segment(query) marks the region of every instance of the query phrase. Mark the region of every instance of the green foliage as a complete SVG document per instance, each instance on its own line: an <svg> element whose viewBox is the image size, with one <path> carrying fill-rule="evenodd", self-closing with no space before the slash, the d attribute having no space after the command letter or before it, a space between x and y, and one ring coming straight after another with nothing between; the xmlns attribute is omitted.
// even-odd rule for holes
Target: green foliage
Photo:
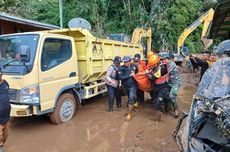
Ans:
<svg viewBox="0 0 230 152"><path fill-rule="evenodd" d="M0 0L0 11L5 11L9 12L12 11L13 8L15 8L19 5L20 1L21 0Z"/></svg>
<svg viewBox="0 0 230 152"><path fill-rule="evenodd" d="M152 35L153 41L152 43L153 49L161 50L165 48L172 50L177 48L177 42L180 35L187 26L188 26L203 13L202 11L206 10L208 5L212 6L215 0L204 0L205 8L201 0L125 0L63 0L63 19L64 27L67 27L69 20L75 17L83 17L91 23L93 28L92 31L96 36L104 37L110 33L119 33L132 34L132 31L137 27L152 27L153 31ZM0 0L0 11L35 20L56 25L59 25L59 4L58 0ZM203 46L200 40L201 26L188 37L185 43L192 52L197 52L202 50Z"/></svg>
<svg viewBox="0 0 230 152"><path fill-rule="evenodd" d="M163 49L166 47L170 49L168 50L175 50L177 46L177 42L179 37L185 28L189 26L196 19L197 19L201 9L202 3L201 1L187 0L175 0L175 1L172 5L165 9L163 13L160 12L157 19L152 23L155 30L153 31L156 31L153 36L155 43L153 43L156 49ZM193 42L198 42L199 39L200 41L200 35L197 33L201 33L201 30L195 30L194 33L189 36L185 43L192 52L196 51L197 50L201 50L201 46L203 46L199 44Z"/></svg>

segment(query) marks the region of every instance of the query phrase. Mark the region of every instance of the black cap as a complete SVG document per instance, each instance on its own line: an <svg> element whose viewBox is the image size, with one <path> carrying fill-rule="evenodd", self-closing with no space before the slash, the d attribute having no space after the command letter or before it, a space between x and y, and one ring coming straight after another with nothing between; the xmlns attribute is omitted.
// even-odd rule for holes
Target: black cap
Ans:
<svg viewBox="0 0 230 152"><path fill-rule="evenodd" d="M123 62L127 62L132 60L133 59L129 56L124 56L123 58Z"/></svg>
<svg viewBox="0 0 230 152"><path fill-rule="evenodd" d="M134 58L139 58L140 59L141 58L140 54L136 54L135 53Z"/></svg>
<svg viewBox="0 0 230 152"><path fill-rule="evenodd" d="M121 63L121 57L117 56L115 56L113 60L113 62L117 64Z"/></svg>
<svg viewBox="0 0 230 152"><path fill-rule="evenodd" d="M205 52L202 52L202 54L210 54L211 56L211 52L207 51L203 51Z"/></svg>
<svg viewBox="0 0 230 152"><path fill-rule="evenodd" d="M136 62L140 60L141 58L140 54L135 54L134 57L134 61Z"/></svg>

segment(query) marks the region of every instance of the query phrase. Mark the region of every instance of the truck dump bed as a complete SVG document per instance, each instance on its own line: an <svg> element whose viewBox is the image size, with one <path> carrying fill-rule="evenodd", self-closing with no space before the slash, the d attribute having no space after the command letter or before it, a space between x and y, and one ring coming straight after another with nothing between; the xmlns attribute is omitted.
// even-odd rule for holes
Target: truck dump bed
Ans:
<svg viewBox="0 0 230 152"><path fill-rule="evenodd" d="M50 30L49 33L60 34L64 35L71 36L74 38L76 47L77 54L77 58L79 70L79 78L81 83L85 83L92 82L97 80L101 80L105 78L106 71L108 66L112 64L112 59L113 61L114 56L119 56L124 57L122 56L128 55L133 57L136 53L140 53L143 58L143 53L141 45L121 42L112 40L98 38L93 36L90 32L84 29L78 28L74 28L72 29Z"/></svg>

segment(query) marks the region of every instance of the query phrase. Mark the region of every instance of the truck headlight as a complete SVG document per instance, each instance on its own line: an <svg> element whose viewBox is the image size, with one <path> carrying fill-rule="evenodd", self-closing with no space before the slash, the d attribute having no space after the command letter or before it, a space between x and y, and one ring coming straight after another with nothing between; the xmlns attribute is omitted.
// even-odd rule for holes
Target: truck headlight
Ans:
<svg viewBox="0 0 230 152"><path fill-rule="evenodd" d="M24 88L20 90L20 98L19 102L21 103L30 104L39 104L40 100L40 89L38 85L35 85L31 86Z"/></svg>

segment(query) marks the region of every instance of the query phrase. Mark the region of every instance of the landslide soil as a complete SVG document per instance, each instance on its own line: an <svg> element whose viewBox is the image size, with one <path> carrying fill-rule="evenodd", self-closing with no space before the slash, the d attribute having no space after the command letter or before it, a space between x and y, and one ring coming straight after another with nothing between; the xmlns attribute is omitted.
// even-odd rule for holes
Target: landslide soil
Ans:
<svg viewBox="0 0 230 152"><path fill-rule="evenodd" d="M132 121L128 122L124 120L124 118L126 111L126 97L122 97L123 103L122 111L118 111L116 107L112 113L107 112L107 96L98 96L87 101L85 105L78 109L74 118L70 121L64 124L58 125L54 125L50 123L48 116L44 116L23 118L12 118L10 124L10 134L5 145L6 152L157 152L177 152L178 150L176 144L171 137L177 123L177 119L168 114L163 114L162 120L160 122L156 122L152 119L154 114L153 111L153 106L149 101L140 106L139 111L135 112L135 116ZM192 96L196 89L196 85L198 77L190 74L183 73L181 74L182 82L182 87L178 97L179 111L188 111L192 100ZM146 100L150 97L146 94Z"/></svg>

